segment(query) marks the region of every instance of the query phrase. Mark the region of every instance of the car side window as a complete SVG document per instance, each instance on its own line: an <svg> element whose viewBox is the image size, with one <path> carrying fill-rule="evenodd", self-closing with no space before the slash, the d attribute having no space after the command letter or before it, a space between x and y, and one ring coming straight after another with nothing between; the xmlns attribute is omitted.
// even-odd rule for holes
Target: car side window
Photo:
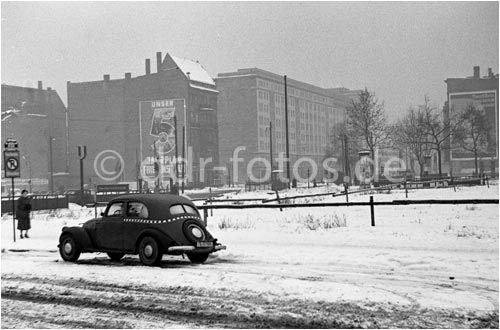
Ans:
<svg viewBox="0 0 500 330"><path fill-rule="evenodd" d="M177 215L184 214L184 210L182 206L182 205L178 204L180 205L174 205L170 207L170 214L173 216Z"/></svg>
<svg viewBox="0 0 500 330"><path fill-rule="evenodd" d="M170 214L174 216L176 215L185 214L199 215L197 211L192 206L184 204L183 205L179 204L178 205L174 205L170 207Z"/></svg>
<svg viewBox="0 0 500 330"><path fill-rule="evenodd" d="M183 205L186 212L186 213L195 215L199 215L196 209L189 205L183 204L185 205Z"/></svg>
<svg viewBox="0 0 500 330"><path fill-rule="evenodd" d="M130 202L128 203L127 212L127 216L132 217L148 218L149 214L147 207L142 203L138 202Z"/></svg>
<svg viewBox="0 0 500 330"><path fill-rule="evenodd" d="M118 202L111 204L109 207L106 215L109 217L116 216L121 216L122 214L123 202Z"/></svg>

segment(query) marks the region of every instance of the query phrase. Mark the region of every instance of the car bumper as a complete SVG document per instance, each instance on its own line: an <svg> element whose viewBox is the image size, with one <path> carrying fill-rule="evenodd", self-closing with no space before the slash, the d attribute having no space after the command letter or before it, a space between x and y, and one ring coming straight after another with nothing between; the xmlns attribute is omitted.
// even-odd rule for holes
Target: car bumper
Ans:
<svg viewBox="0 0 500 330"><path fill-rule="evenodd" d="M220 244L210 248L198 248L194 246L189 245L185 246L171 246L166 250L170 253L201 252L199 253L208 252L215 252L221 250L225 250L227 247L224 245L220 245Z"/></svg>

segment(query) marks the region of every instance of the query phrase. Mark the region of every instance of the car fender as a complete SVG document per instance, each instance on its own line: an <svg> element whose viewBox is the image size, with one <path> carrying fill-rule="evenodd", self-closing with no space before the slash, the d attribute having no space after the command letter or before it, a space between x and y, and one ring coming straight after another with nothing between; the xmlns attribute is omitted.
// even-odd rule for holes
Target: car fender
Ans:
<svg viewBox="0 0 500 330"><path fill-rule="evenodd" d="M139 246L140 243L143 237L150 236L156 239L158 244L159 244L160 248L163 252L166 252L169 246L171 246L175 241L168 235L161 231L157 229L152 228L149 228L142 230L137 237L135 247L136 251L135 252L137 253Z"/></svg>
<svg viewBox="0 0 500 330"><path fill-rule="evenodd" d="M60 239L61 239L63 235L67 234L72 235L75 240L76 244L79 246L82 251L94 249L92 248L94 247L88 234L84 228L74 226L76 227L64 227L61 234Z"/></svg>

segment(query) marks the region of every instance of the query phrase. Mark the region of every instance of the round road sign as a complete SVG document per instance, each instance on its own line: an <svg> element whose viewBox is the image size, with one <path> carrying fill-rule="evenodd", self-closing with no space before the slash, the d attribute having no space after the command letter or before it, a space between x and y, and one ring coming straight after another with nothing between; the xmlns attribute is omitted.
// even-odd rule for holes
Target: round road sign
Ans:
<svg viewBox="0 0 500 330"><path fill-rule="evenodd" d="M13 171L17 170L19 166L18 159L14 157L11 157L7 159L6 167L7 166L9 170Z"/></svg>

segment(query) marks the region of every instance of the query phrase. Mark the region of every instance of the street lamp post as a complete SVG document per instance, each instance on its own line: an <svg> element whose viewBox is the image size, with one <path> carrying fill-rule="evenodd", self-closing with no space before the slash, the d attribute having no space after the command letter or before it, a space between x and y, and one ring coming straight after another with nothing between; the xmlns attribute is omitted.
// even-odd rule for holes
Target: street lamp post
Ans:
<svg viewBox="0 0 500 330"><path fill-rule="evenodd" d="M53 146L52 141L56 139L51 136L49 136L49 158L50 180L50 193L52 194L54 193L54 189L53 170Z"/></svg>
<svg viewBox="0 0 500 330"><path fill-rule="evenodd" d="M22 157L25 161L28 166L29 170L29 182L28 180L29 185L29 189L30 195L32 192L32 170L30 156L28 155L24 155L26 156L22 156Z"/></svg>
<svg viewBox="0 0 500 330"><path fill-rule="evenodd" d="M270 144L270 157L271 171L272 171L274 167L273 164L273 159L272 142L272 123L270 120L269 125L269 126L270 127L266 128L266 133L269 132Z"/></svg>

